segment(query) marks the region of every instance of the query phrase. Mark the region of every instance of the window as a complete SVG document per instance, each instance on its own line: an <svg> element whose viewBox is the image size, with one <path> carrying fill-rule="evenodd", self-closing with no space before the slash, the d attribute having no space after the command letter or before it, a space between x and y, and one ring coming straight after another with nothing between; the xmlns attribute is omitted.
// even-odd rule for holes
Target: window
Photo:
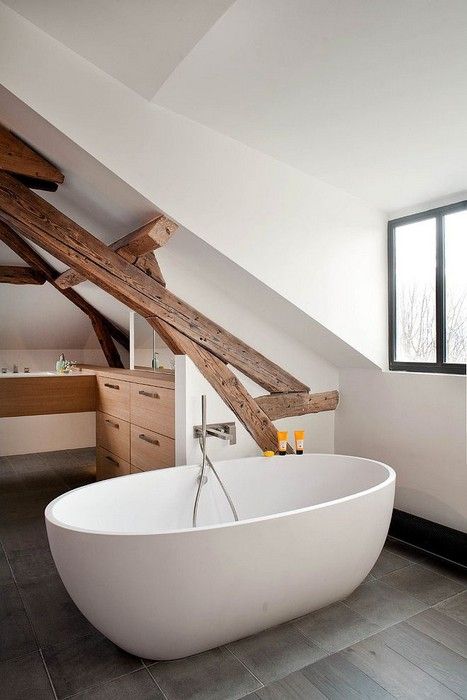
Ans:
<svg viewBox="0 0 467 700"><path fill-rule="evenodd" d="M389 287L389 367L394 370L450 373L465 374L467 357L467 201L397 219L389 222L388 231Z"/></svg>

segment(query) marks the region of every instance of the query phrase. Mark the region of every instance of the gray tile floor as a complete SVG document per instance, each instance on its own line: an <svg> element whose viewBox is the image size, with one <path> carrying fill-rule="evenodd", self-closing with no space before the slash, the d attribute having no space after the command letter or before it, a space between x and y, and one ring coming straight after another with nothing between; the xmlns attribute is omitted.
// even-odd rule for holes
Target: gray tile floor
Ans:
<svg viewBox="0 0 467 700"><path fill-rule="evenodd" d="M55 569L48 547L43 517L44 506L61 492L95 480L94 453L93 449L0 458L0 699L34 700L71 697L91 700L148 699L183 700L232 700L243 698L270 700L301 700L329 698L467 698L467 573L390 539L366 581L346 600L260 634L190 658L172 662L150 662L126 654L97 632L81 615L68 596Z"/></svg>

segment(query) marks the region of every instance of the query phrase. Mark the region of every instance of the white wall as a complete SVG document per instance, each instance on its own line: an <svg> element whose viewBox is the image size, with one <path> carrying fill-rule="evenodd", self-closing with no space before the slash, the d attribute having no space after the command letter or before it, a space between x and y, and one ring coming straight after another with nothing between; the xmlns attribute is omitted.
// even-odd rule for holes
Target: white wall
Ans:
<svg viewBox="0 0 467 700"><path fill-rule="evenodd" d="M386 358L386 279L384 218L380 212L355 197L201 125L149 103L5 7L0 7L0 78L5 87L179 223L209 243L308 314L327 330L330 345L343 341L360 351L362 365L384 365Z"/></svg>
<svg viewBox="0 0 467 700"><path fill-rule="evenodd" d="M395 507L402 510L459 530L467 531L466 396L466 378L461 376L392 372L380 372L369 370L342 370L340 374L341 404L336 414L335 431L336 453L351 454L377 459L387 463L395 469L397 474Z"/></svg>
<svg viewBox="0 0 467 700"><path fill-rule="evenodd" d="M22 454L95 446L95 412L39 416L22 416L6 418L0 418L0 455ZM0 348L0 366L12 371L13 365L17 365L20 372L27 366L32 371L54 371L60 352L64 351L65 358L82 363L107 366L102 352L99 348L83 349L85 348L65 349L41 349L23 348L8 349Z"/></svg>
<svg viewBox="0 0 467 700"><path fill-rule="evenodd" d="M256 456L261 455L261 450L236 417L204 378L190 359L185 356L176 356L176 465L200 463L200 448L197 440L193 438L193 426L201 424L201 394L207 395L207 423L229 422L235 421L237 434L237 443L233 446L217 438L208 438L208 455L215 460L228 460L241 457ZM273 422L279 430L289 430L289 442L293 444L293 431L299 429L305 430L305 452L333 453L334 449L334 416L333 412L281 419ZM257 385L239 372L235 373L253 397L265 393Z"/></svg>

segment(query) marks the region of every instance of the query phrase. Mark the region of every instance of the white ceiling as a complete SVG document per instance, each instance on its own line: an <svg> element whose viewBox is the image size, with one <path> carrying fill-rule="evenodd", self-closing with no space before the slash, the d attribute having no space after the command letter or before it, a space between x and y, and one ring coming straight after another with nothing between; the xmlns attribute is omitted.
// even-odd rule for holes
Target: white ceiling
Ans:
<svg viewBox="0 0 467 700"><path fill-rule="evenodd" d="M207 0L81 0L75 3L58 0L6 0L6 4L91 62L158 105L184 115L353 194L389 213L465 190L467 91L463 88L467 71L467 0Z"/></svg>
<svg viewBox="0 0 467 700"><path fill-rule="evenodd" d="M154 99L157 104L189 117L347 191L389 212L465 189L467 102L467 0L238 0L171 74Z"/></svg>
<svg viewBox="0 0 467 700"><path fill-rule="evenodd" d="M233 0L64 0L4 0L6 4L58 40L97 66L147 99L151 99L160 86L176 66L231 4Z"/></svg>

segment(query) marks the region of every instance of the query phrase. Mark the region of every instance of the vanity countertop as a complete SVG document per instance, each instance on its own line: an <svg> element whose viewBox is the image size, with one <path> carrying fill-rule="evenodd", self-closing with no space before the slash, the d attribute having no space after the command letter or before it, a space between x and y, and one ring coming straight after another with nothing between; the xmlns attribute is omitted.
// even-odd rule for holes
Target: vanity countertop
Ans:
<svg viewBox="0 0 467 700"><path fill-rule="evenodd" d="M148 368L139 368L132 370L89 365L77 365L72 374L75 375L81 375L90 374L137 383L170 388L175 389L175 370L165 369L152 370Z"/></svg>

